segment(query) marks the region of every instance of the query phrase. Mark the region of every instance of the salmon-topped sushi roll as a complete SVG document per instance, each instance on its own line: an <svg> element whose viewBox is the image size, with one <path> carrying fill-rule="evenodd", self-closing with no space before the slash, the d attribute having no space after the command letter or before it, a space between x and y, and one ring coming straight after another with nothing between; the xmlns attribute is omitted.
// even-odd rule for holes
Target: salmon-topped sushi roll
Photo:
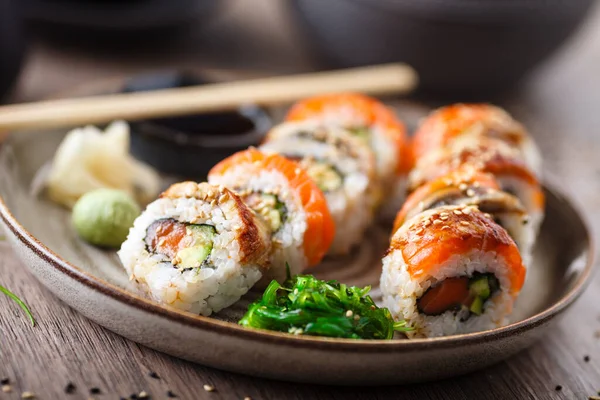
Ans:
<svg viewBox="0 0 600 400"><path fill-rule="evenodd" d="M172 186L146 208L136 220L118 254L123 265L131 279L142 293L161 303L190 312L207 316L236 302L258 281L269 267L270 239L270 228L236 194L225 188L204 183L184 182Z"/></svg>
<svg viewBox="0 0 600 400"><path fill-rule="evenodd" d="M495 223L491 216L478 210L476 206L442 206L416 215L405 223L393 236L387 253L383 260L381 283L383 303L397 320L403 320L415 330L407 332L408 337L432 337L474 332L492 329L504 324L523 285L526 273L516 244L502 227Z"/></svg>
<svg viewBox="0 0 600 400"><path fill-rule="evenodd" d="M535 241L536 233L529 222L529 216L519 199L512 195L501 190L499 184L492 174L486 173L467 166L433 180L421 186L410 195L402 208L398 213L394 223L393 232L400 228L405 221L424 211L447 205L470 205L477 206L482 212L490 214L496 223L505 228L516 243L521 253L525 266L529 265L533 245Z"/></svg>
<svg viewBox="0 0 600 400"><path fill-rule="evenodd" d="M468 146L462 146L456 149L451 147L438 150L419 160L409 177L410 187L415 189L427 182L445 175L454 170L467 166L494 175L502 190L517 197L523 205L529 216L529 223L532 227L533 232L537 233L544 214L545 195L537 178L516 155L514 150L504 143L495 139L477 140Z"/></svg>
<svg viewBox="0 0 600 400"><path fill-rule="evenodd" d="M453 142L468 137L487 137L499 139L519 151L523 160L534 173L539 176L541 172L541 157L538 148L524 127L510 116L504 109L488 104L454 104L435 110L422 122L413 139L412 148L414 155L417 159L424 157L432 151L447 146Z"/></svg>
<svg viewBox="0 0 600 400"><path fill-rule="evenodd" d="M209 183L226 186L240 196L248 206L270 225L272 246L270 255L271 265L268 277L280 280L286 278L286 263L289 264L292 274L297 274L307 267L319 263L329 249L335 235L335 226L328 209L325 196L304 169L297 163L277 154L267 154L253 148L237 153L222 161L210 170L208 177Z"/></svg>
<svg viewBox="0 0 600 400"><path fill-rule="evenodd" d="M378 177L384 185L387 207L395 206L396 211L401 204L405 196L406 174L412 166L412 157L405 126L396 116L392 110L376 99L357 93L332 93L313 97L299 101L291 108L286 117L286 121L315 121L329 125L340 126L346 129L369 145L375 155Z"/></svg>
<svg viewBox="0 0 600 400"><path fill-rule="evenodd" d="M378 192L377 181L374 176L374 159L369 149L341 129L308 122L301 123L287 123L280 125L268 133L265 143L260 148L263 152L280 154L299 163L325 195L329 211L335 223L335 237L328 254L347 254L351 248L362 240L365 231L372 222L375 202L374 194Z"/></svg>

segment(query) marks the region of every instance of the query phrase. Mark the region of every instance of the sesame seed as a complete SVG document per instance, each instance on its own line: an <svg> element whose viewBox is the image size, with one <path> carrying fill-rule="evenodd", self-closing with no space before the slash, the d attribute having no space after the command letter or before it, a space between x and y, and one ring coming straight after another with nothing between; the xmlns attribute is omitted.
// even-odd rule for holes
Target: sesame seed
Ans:
<svg viewBox="0 0 600 400"><path fill-rule="evenodd" d="M22 399L35 399L35 394L31 392L27 391L26 391L22 393L21 396Z"/></svg>
<svg viewBox="0 0 600 400"><path fill-rule="evenodd" d="M472 197L476 194L475 193L472 189L467 189L466 192L467 196Z"/></svg>
<svg viewBox="0 0 600 400"><path fill-rule="evenodd" d="M148 399L149 397L149 396L146 391L141 391L138 396L138 399Z"/></svg>
<svg viewBox="0 0 600 400"><path fill-rule="evenodd" d="M351 310L347 310L345 314L347 318L348 317L352 317L353 313L353 311Z"/></svg>
<svg viewBox="0 0 600 400"><path fill-rule="evenodd" d="M93 394L101 394L101 390L99 389L100 388L94 387L90 389L90 393Z"/></svg>
<svg viewBox="0 0 600 400"><path fill-rule="evenodd" d="M468 186L464 183L462 183L458 186L459 190L464 191L466 190Z"/></svg>
<svg viewBox="0 0 600 400"><path fill-rule="evenodd" d="M70 394L74 393L76 391L76 387L73 383L69 382L66 386L64 391L66 392L64 393Z"/></svg>
<svg viewBox="0 0 600 400"><path fill-rule="evenodd" d="M160 379L160 377L156 372L152 371L148 374L151 378L156 379Z"/></svg>
<svg viewBox="0 0 600 400"><path fill-rule="evenodd" d="M464 226L469 226L469 222L465 221L460 221L460 224Z"/></svg>
<svg viewBox="0 0 600 400"><path fill-rule="evenodd" d="M450 226L446 225L441 228L443 230L447 230L451 229Z"/></svg>
<svg viewBox="0 0 600 400"><path fill-rule="evenodd" d="M462 211L458 209L454 209L456 210L453 210L453 213L457 215L461 215L462 213Z"/></svg>
<svg viewBox="0 0 600 400"><path fill-rule="evenodd" d="M441 215L440 218L441 220L445 221L449 219L448 215Z"/></svg>
<svg viewBox="0 0 600 400"><path fill-rule="evenodd" d="M12 387L8 384L4 384L6 385L2 385L2 392L7 393L13 392L12 391Z"/></svg>
<svg viewBox="0 0 600 400"><path fill-rule="evenodd" d="M215 389L212 385L206 384L203 385L204 390L208 392L212 392L216 390Z"/></svg>
<svg viewBox="0 0 600 400"><path fill-rule="evenodd" d="M555 389L556 391L560 391L562 390L562 386L560 385L556 385Z"/></svg>
<svg viewBox="0 0 600 400"><path fill-rule="evenodd" d="M178 396L175 394L170 390L168 392L167 390L167 394L166 392L168 398L175 398Z"/></svg>
<svg viewBox="0 0 600 400"><path fill-rule="evenodd" d="M0 380L0 385L6 385L10 384L10 379L8 378L2 378L4 379Z"/></svg>
<svg viewBox="0 0 600 400"><path fill-rule="evenodd" d="M434 226L435 225L439 225L443 223L441 220L437 219L433 221Z"/></svg>
<svg viewBox="0 0 600 400"><path fill-rule="evenodd" d="M590 360L590 356L586 355L584 357L584 362L589 362Z"/></svg>

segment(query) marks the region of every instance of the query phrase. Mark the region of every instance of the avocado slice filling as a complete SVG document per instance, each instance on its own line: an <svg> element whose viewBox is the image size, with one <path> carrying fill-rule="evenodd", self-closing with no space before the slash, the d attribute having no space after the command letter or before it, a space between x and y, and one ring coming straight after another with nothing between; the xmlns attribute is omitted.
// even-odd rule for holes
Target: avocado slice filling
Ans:
<svg viewBox="0 0 600 400"><path fill-rule="evenodd" d="M451 310L457 311L464 310L468 311L467 318L472 315L481 315L484 311L486 301L494 295L499 289L499 283L497 278L491 273L476 273L469 277L468 276L449 278L430 288L417 300L417 306L420 312L427 315L438 315Z"/></svg>

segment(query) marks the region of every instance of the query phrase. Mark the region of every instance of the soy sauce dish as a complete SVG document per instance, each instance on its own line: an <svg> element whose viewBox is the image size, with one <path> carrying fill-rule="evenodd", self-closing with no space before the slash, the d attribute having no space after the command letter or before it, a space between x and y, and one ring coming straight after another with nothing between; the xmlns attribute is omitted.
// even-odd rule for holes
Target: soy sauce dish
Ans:
<svg viewBox="0 0 600 400"><path fill-rule="evenodd" d="M581 294L590 280L593 266L593 241L581 212L558 189L540 183L541 157L528 131L502 109L486 104L452 105L430 112L410 139L404 127L414 121L399 121L394 110L377 100L359 94L342 93L301 100L292 107L283 122L268 131L266 115L252 119L238 112L207 116L145 121L131 125L131 153L128 124L118 120L103 131L91 126L70 131L24 132L10 136L0 151L0 214L7 236L15 250L37 279L65 302L98 324L141 344L201 364L251 375L299 382L360 385L398 384L440 379L480 369L504 359L533 344ZM150 82L167 87L189 83L173 76ZM129 82L126 91L145 89L148 83ZM194 179L173 184L173 174Z"/></svg>
<svg viewBox="0 0 600 400"><path fill-rule="evenodd" d="M131 122L131 153L138 159L152 166L161 172L195 180L201 180L205 178L210 166L235 152L260 143L261 139L271 126L271 120L266 110L255 105L247 104L234 111L167 118L160 118ZM207 79L197 74L173 71L135 76L124 83L121 92L133 92L191 86L209 83Z"/></svg>

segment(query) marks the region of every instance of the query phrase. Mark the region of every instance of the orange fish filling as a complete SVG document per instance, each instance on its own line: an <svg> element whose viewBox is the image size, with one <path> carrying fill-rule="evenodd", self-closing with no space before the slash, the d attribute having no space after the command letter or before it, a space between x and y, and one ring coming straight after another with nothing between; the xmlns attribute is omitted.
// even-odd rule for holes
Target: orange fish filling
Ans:
<svg viewBox="0 0 600 400"><path fill-rule="evenodd" d="M174 259L178 252L189 245L189 236L188 236L185 224L178 222L172 219L160 219L151 224L147 231L146 243L155 251L166 256L170 259Z"/></svg>

